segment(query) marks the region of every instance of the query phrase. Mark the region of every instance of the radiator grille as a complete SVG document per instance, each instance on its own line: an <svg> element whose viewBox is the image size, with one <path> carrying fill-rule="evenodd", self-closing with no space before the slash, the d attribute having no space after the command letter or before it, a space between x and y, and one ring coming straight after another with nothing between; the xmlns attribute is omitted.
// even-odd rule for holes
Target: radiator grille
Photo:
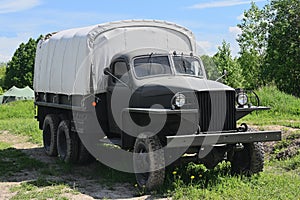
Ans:
<svg viewBox="0 0 300 200"><path fill-rule="evenodd" d="M199 114L199 124L202 132L213 131L223 131L232 130L236 129L235 110L235 91L212 91L208 92L198 92Z"/></svg>

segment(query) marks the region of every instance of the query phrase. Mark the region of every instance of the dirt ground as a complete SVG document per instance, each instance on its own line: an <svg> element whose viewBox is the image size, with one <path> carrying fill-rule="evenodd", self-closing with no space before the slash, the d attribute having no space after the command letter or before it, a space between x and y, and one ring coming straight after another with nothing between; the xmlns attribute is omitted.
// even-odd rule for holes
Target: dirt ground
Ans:
<svg viewBox="0 0 300 200"><path fill-rule="evenodd" d="M75 173L57 177L55 176L47 176L47 180L61 181L67 184L72 188L76 188L79 192L79 194L66 193L63 196L69 199L74 200L109 199L122 199L145 200L154 199L152 195L137 196L137 189L133 186L129 184L125 183L117 183L109 186L104 186L94 180L88 178L76 173L78 171L87 170L85 166L79 166L75 168ZM35 159L45 163L48 165L55 165L57 158L53 158L46 155L42 147L32 143L28 142L28 138L23 136L11 134L6 131L0 131L0 141L10 144L14 148L18 149ZM41 173L34 171L22 171L17 173L10 176L4 180L0 180L0 199L4 200L12 198L16 194L12 192L11 193L10 188L17 186L24 182L38 179ZM93 168L93 163L87 167L89 168Z"/></svg>
<svg viewBox="0 0 300 200"><path fill-rule="evenodd" d="M275 157L279 160L283 158L291 157L297 154L300 146L300 138L296 139L292 139L294 140L287 146L285 151L281 152L276 154ZM287 127L281 126L276 125L278 126L272 125L274 126L266 126L265 125L264 130L281 130L282 132L282 139L286 138L292 134L296 131L300 131L300 129ZM269 155L270 153L274 153L274 148L273 148L276 143L277 142L266 142L262 144L264 145L264 151ZM258 130L259 130L259 127L253 127Z"/></svg>

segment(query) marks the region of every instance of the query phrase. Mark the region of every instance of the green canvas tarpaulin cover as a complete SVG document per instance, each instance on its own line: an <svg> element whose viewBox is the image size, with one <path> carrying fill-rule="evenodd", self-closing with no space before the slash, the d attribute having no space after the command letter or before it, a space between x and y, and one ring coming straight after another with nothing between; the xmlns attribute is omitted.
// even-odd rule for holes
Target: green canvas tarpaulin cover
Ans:
<svg viewBox="0 0 300 200"><path fill-rule="evenodd" d="M21 100L27 100L34 99L34 92L31 88L27 86L24 88L18 88L14 86L11 88L2 95L2 101L0 103L7 103L12 101ZM1 98L0 99L1 100Z"/></svg>

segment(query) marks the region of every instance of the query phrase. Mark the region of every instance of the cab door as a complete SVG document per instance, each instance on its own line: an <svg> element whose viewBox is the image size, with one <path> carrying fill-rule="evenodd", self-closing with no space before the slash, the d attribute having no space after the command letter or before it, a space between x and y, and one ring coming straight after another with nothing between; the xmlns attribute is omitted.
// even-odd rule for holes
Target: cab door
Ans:
<svg viewBox="0 0 300 200"><path fill-rule="evenodd" d="M122 109L130 107L126 101L126 98L130 97L132 92L130 88L130 83L131 79L128 62L124 59L117 59L111 63L110 69L113 75L114 76L109 76L108 83L107 94L108 116L110 133L115 137L117 137L121 135L122 113Z"/></svg>

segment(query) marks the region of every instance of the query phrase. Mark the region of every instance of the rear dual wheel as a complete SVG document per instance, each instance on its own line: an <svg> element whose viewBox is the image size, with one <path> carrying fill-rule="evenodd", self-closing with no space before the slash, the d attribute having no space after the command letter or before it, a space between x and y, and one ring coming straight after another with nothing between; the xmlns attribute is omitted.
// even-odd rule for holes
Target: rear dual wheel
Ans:
<svg viewBox="0 0 300 200"><path fill-rule="evenodd" d="M53 114L48 114L45 118L43 125L43 139L44 149L47 155L52 156L56 156L58 155L61 160L65 162L76 163L82 164L92 162L93 158L87 150L81 141L76 132L71 131L70 124L69 120L61 116Z"/></svg>
<svg viewBox="0 0 300 200"><path fill-rule="evenodd" d="M78 137L75 133L70 130L70 124L68 120L62 120L59 125L58 127L57 134L57 149L59 158L63 161L67 163L74 163L77 161L78 151Z"/></svg>
<svg viewBox="0 0 300 200"><path fill-rule="evenodd" d="M70 123L68 120L64 120L62 121L61 121L58 127L57 136L57 143L58 155L61 160L67 163L75 163L82 164L91 162L93 159L91 155L87 150L79 138L77 133L70 130Z"/></svg>

